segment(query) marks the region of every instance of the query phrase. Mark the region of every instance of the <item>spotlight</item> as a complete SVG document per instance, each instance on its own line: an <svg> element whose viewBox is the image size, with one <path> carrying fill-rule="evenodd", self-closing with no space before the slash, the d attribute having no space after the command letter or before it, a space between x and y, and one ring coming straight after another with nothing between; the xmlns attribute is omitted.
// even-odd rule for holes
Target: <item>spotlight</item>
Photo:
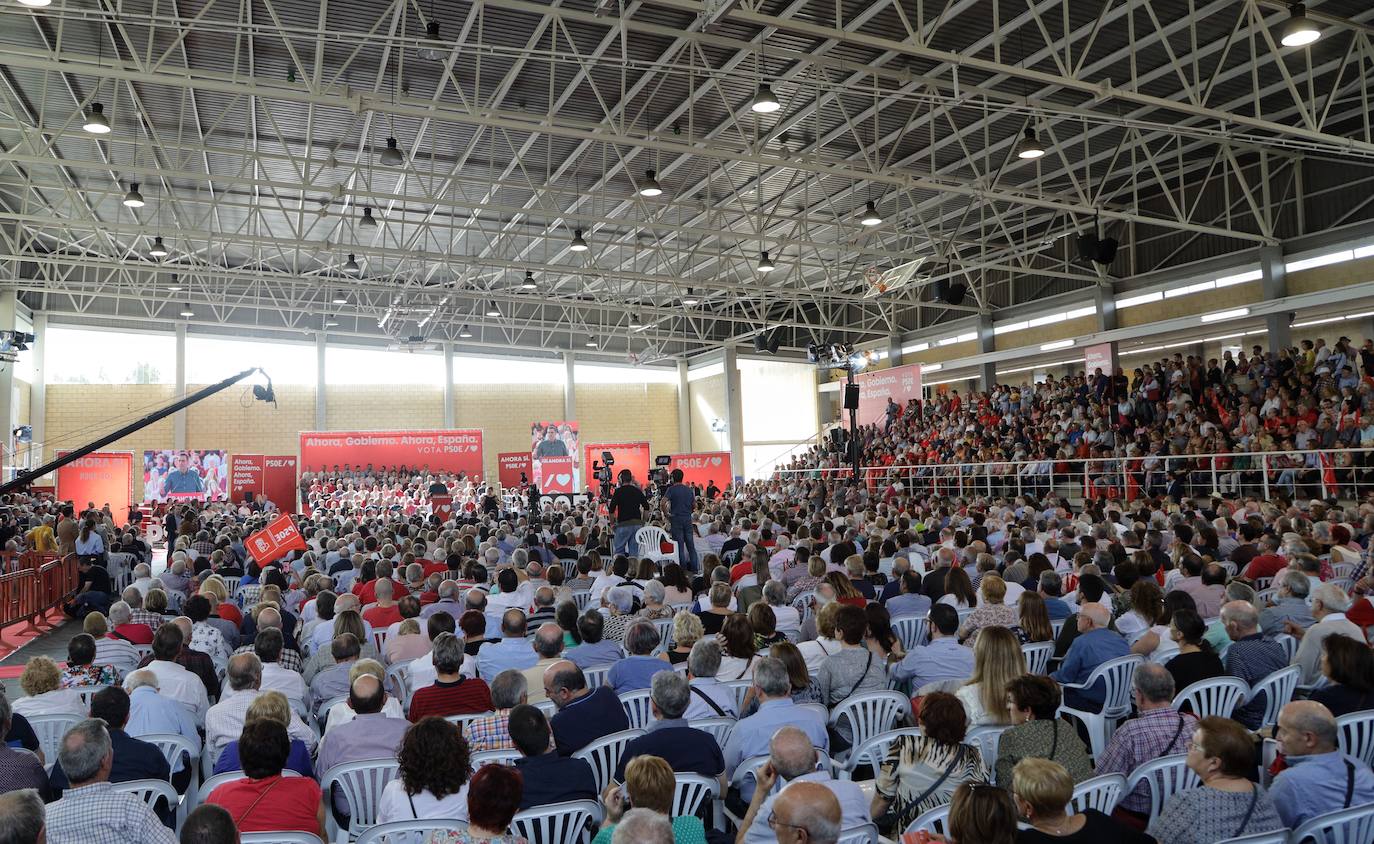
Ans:
<svg viewBox="0 0 1374 844"><path fill-rule="evenodd" d="M379 163L385 166L397 167L403 166L405 162L405 158L399 149L397 141L394 137L388 137L386 141L386 147L381 153L379 157Z"/></svg>
<svg viewBox="0 0 1374 844"><path fill-rule="evenodd" d="M343 267L344 272L349 274L356 275L360 274L361 269L355 258L355 254L349 253L347 262L346 262Z"/></svg>
<svg viewBox="0 0 1374 844"><path fill-rule="evenodd" d="M336 305L343 305L348 303L347 295L340 291L335 291L332 296L332 303Z"/></svg>
<svg viewBox="0 0 1374 844"><path fill-rule="evenodd" d="M49 6L52 0L17 0L22 5L34 8L39 8Z"/></svg>
<svg viewBox="0 0 1374 844"><path fill-rule="evenodd" d="M877 211L875 202L869 201L866 205L865 210L860 221L862 225L871 227L883 224L883 219Z"/></svg>
<svg viewBox="0 0 1374 844"><path fill-rule="evenodd" d="M776 267L775 263L770 259L768 251L763 251L757 266L758 272L764 273L773 271Z"/></svg>
<svg viewBox="0 0 1374 844"><path fill-rule="evenodd" d="M692 288L688 288L685 295L682 297L681 301L684 306L691 307L698 305L700 300L693 292Z"/></svg>
<svg viewBox="0 0 1374 844"><path fill-rule="evenodd" d="M183 306L180 312L180 317L189 318L196 316L189 302Z"/></svg>
<svg viewBox="0 0 1374 844"><path fill-rule="evenodd" d="M766 114L776 112L781 108L781 104L773 93L770 86L766 85L761 85L756 96L753 100L750 107L755 113Z"/></svg>
<svg viewBox="0 0 1374 844"><path fill-rule="evenodd" d="M166 257L169 253L161 236L156 236L152 245L149 251L149 255L156 258Z"/></svg>
<svg viewBox="0 0 1374 844"><path fill-rule="evenodd" d="M585 347L594 349L599 347L596 340L590 337L588 337L584 344Z"/></svg>
<svg viewBox="0 0 1374 844"><path fill-rule="evenodd" d="M172 282L168 285L167 290L170 292L178 292L182 290L182 287L179 282L179 278L177 274L172 274Z"/></svg>
<svg viewBox="0 0 1374 844"><path fill-rule="evenodd" d="M468 327L465 325L460 328L459 337L464 339L468 339L472 337L472 333Z"/></svg>
<svg viewBox="0 0 1374 844"><path fill-rule="evenodd" d="M583 233L581 229L577 229L573 240L569 247L570 251L577 252L584 252L588 250L589 246L583 237Z"/></svg>
<svg viewBox="0 0 1374 844"><path fill-rule="evenodd" d="M131 183L129 189L126 193L123 199L123 205L127 207L136 208L142 207L146 204L143 196L138 189L140 183Z"/></svg>
<svg viewBox="0 0 1374 844"><path fill-rule="evenodd" d="M373 215L373 211L371 207L364 207L362 217L359 223L361 227L374 228L377 226L377 221Z"/></svg>
<svg viewBox="0 0 1374 844"><path fill-rule="evenodd" d="M641 185L638 191L639 195L646 197L656 197L662 194L663 190L656 179L656 174L654 170L646 170L646 181Z"/></svg>
<svg viewBox="0 0 1374 844"><path fill-rule="evenodd" d="M325 328L337 327L339 324L336 319L331 317L327 317L323 324Z"/></svg>
<svg viewBox="0 0 1374 844"><path fill-rule="evenodd" d="M500 317L501 313L495 302L490 303L485 312L486 316L491 317Z"/></svg>
<svg viewBox="0 0 1374 844"><path fill-rule="evenodd" d="M1030 160L1037 159L1045 155L1046 150L1039 141L1033 128L1027 125L1022 139L1017 143L1016 152L1019 159Z"/></svg>
<svg viewBox="0 0 1374 844"><path fill-rule="evenodd" d="M532 271L527 271L521 285L521 289L526 290L537 290L537 284L534 279Z"/></svg>
<svg viewBox="0 0 1374 844"><path fill-rule="evenodd" d="M437 62L445 60L448 50L447 45L440 43L440 23L436 20L432 20L427 24L425 40L436 43L422 45L417 51L418 57L424 60Z"/></svg>
<svg viewBox="0 0 1374 844"><path fill-rule="evenodd" d="M111 126L104 113L104 108L101 103L96 102L91 105L82 128L87 132L93 134L108 134L111 130ZM30 4L31 5L48 5L46 3Z"/></svg>
<svg viewBox="0 0 1374 844"><path fill-rule="evenodd" d="M1301 3L1294 3L1290 9L1290 18L1283 26L1281 32L1281 43L1287 47L1297 47L1309 45L1317 41L1321 37L1321 33L1317 26L1305 15L1305 6Z"/></svg>

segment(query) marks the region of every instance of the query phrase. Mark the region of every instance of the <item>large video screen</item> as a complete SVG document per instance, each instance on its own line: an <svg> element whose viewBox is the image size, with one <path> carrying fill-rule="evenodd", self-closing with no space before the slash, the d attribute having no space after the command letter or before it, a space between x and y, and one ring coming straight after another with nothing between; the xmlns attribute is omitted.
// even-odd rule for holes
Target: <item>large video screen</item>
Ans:
<svg viewBox="0 0 1374 844"><path fill-rule="evenodd" d="M183 499L227 501L229 493L229 469L227 452L223 450L145 450L144 455L144 500L158 502Z"/></svg>

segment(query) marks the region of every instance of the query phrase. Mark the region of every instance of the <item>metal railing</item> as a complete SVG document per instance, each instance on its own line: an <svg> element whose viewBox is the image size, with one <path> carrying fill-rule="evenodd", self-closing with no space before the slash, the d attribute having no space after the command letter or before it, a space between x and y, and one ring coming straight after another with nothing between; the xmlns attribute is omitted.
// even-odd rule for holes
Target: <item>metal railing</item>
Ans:
<svg viewBox="0 0 1374 844"><path fill-rule="evenodd" d="M14 569L0 576L0 628L22 621L31 622L63 602L76 589L78 580L77 557L73 554L60 559L52 555L24 554L18 558Z"/></svg>
<svg viewBox="0 0 1374 844"><path fill-rule="evenodd" d="M1280 493L1290 499L1331 498L1359 501L1374 490L1374 448L1218 453L1182 455L953 463L949 464L901 464L860 467L861 476L870 487L900 480L908 492L946 496L1042 496L1051 492L1075 498L1131 499L1169 493L1181 498L1218 493L1227 497L1256 496L1268 501ZM848 467L814 467L774 471L776 479L848 479L854 474Z"/></svg>

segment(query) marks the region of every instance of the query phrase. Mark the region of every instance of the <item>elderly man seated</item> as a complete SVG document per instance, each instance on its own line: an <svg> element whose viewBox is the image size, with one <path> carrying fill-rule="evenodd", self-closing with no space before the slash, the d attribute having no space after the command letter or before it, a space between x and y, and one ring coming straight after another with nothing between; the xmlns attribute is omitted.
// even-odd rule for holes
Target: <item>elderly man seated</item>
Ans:
<svg viewBox="0 0 1374 844"><path fill-rule="evenodd" d="M1274 780L1269 793L1285 826L1296 827L1315 816L1356 806L1367 806L1374 802L1374 772L1361 760L1339 751L1336 719L1324 705L1313 701L1294 701L1284 706L1279 715L1276 737L1287 767Z"/></svg>
<svg viewBox="0 0 1374 844"><path fill-rule="evenodd" d="M1083 684L1095 669L1110 660L1128 655L1130 651L1125 639L1109 627L1111 620L1110 610L1101 603L1086 603L1080 608L1077 618L1079 635L1074 639L1059 669L1049 676L1061 683ZM1064 706L1094 713L1101 710L1106 692L1104 683L1100 682L1087 689L1064 689Z"/></svg>

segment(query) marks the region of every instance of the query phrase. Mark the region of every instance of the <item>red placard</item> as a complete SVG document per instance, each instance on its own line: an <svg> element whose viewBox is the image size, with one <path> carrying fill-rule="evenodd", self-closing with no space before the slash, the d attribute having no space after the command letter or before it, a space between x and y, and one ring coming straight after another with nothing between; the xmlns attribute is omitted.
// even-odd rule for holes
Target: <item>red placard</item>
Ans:
<svg viewBox="0 0 1374 844"><path fill-rule="evenodd" d="M230 467L230 499L233 504L239 504L263 491L264 455L234 454L229 457Z"/></svg>
<svg viewBox="0 0 1374 844"><path fill-rule="evenodd" d="M731 456L729 452L708 452L679 454L672 455L671 469L682 469L684 477L684 483L701 485L704 489L712 480L722 490L732 482L733 476Z"/></svg>
<svg viewBox="0 0 1374 844"><path fill-rule="evenodd" d="M389 468L403 466L437 472L462 473L475 481L483 478L483 434L481 429L356 432L301 432L300 437L300 469L307 472L326 471L349 464L354 469L369 465Z"/></svg>
<svg viewBox="0 0 1374 844"><path fill-rule="evenodd" d="M117 525L122 527L127 521L128 512L133 499L132 491L134 460L132 452L94 452L56 470L56 497L60 500L70 500L79 514L90 503L99 508L108 503ZM69 452L57 451L59 457Z"/></svg>
<svg viewBox="0 0 1374 844"><path fill-rule="evenodd" d="M443 521L451 519L453 515L452 504L452 496L436 496L430 496L430 501L432 513L437 516Z"/></svg>
<svg viewBox="0 0 1374 844"><path fill-rule="evenodd" d="M887 402L890 396L904 410L909 399L922 399L922 384L920 363L857 374L855 380L859 387L858 423L862 425L882 424L886 417Z"/></svg>
<svg viewBox="0 0 1374 844"><path fill-rule="evenodd" d="M610 451L614 460L613 471L613 479L621 470L628 469L633 473L635 483L642 484L647 482L649 469L651 464L650 442L641 442L590 444L585 447L586 453L583 464L589 474L594 461L601 461L603 451Z"/></svg>
<svg viewBox="0 0 1374 844"><path fill-rule="evenodd" d="M547 457L542 460L542 468L543 476L539 488L540 492L544 494L565 493L573 493L574 489L573 459L569 457Z"/></svg>
<svg viewBox="0 0 1374 844"><path fill-rule="evenodd" d="M249 536L246 542L246 547L250 555L262 566L280 559L286 553L293 550L304 550L308 547L289 514L281 514L268 523L264 529Z"/></svg>
<svg viewBox="0 0 1374 844"><path fill-rule="evenodd" d="M262 490L268 500L284 513L293 513L297 511L296 502L297 497L298 461L295 456L285 455L268 455L264 457L263 486Z"/></svg>
<svg viewBox="0 0 1374 844"><path fill-rule="evenodd" d="M1091 380L1094 376L1097 369L1101 369L1104 374L1110 376L1115 372L1115 365L1112 353L1112 344L1108 342L1084 347L1085 371L1087 378Z"/></svg>
<svg viewBox="0 0 1374 844"><path fill-rule="evenodd" d="M504 488L514 489L520 486L522 473L527 481L531 480L532 472L531 454L527 451L521 452L503 452L498 454L498 477L500 485Z"/></svg>

